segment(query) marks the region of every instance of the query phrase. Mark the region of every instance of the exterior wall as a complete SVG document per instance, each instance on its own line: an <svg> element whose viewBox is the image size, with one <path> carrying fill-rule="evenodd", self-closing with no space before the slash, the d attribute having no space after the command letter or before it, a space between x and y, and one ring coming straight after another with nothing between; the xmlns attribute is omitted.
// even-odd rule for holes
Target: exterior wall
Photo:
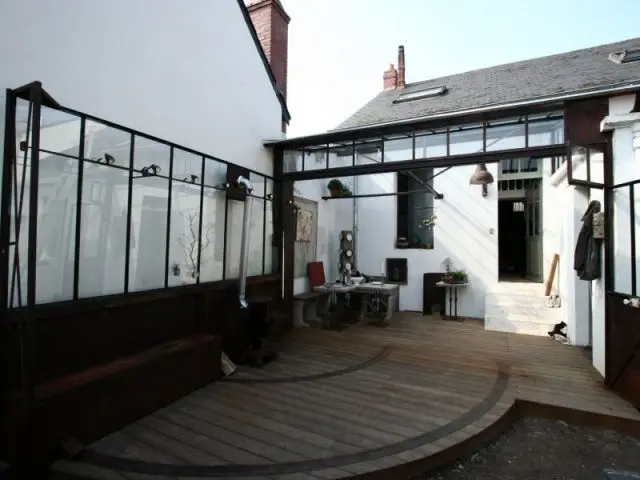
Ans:
<svg viewBox="0 0 640 480"><path fill-rule="evenodd" d="M158 2L153 0L94 2L78 0L62 0L55 2L24 0L5 8L0 18L0 62L5 66L0 84L0 96L5 91L39 79L47 91L61 104L155 136L269 174L273 173L271 155L261 144L264 139L281 138L281 108L238 4L234 1L193 0L188 7L179 2Z"/></svg>
<svg viewBox="0 0 640 480"><path fill-rule="evenodd" d="M0 62L10 67L3 71L0 92L38 80L60 104L269 175L273 172L272 153L261 145L264 139L281 137L282 109L239 4L234 1L215 2L198 0L187 8L178 3L143 0L134 3L118 0L106 3L63 0L54 4L32 0L12 4L0 18L0 44L12 47L0 49ZM169 275L169 286L196 283L197 272L193 273L198 241L202 245L199 279L206 282L238 278L243 208L238 202L228 202L226 259L224 253L225 194L217 188L204 189L202 236L197 238L201 183L210 188L226 183L226 166L213 160L207 160L203 178L193 186L179 181L192 175L201 178L201 157L176 148L174 152L173 193L171 204L171 225L166 226L169 164L169 146L136 136L134 147L134 169L158 163L163 177L136 180L133 185L131 211L129 291L147 290L164 287L165 242L154 242L170 228L169 262L179 273ZM121 170L85 162L80 240L79 297L123 293L126 249L127 180ZM77 165L59 156L41 153L38 249L42 251L36 273L36 303L71 300L73 293ZM80 134L79 118L43 107L40 148L77 156ZM91 159L111 153L121 169L129 160L130 134L87 120L84 157ZM267 223L265 244L271 245L271 204L265 213L262 198L253 200L248 275L262 275L263 221ZM27 236L23 228L19 244L20 263L26 262ZM264 197L264 178L252 173L257 196ZM272 248L266 248L264 273L272 273ZM27 118L23 101L17 117ZM28 177L25 190L28 199Z"/></svg>
<svg viewBox="0 0 640 480"><path fill-rule="evenodd" d="M357 199L358 221L358 242L357 246L358 266L364 273L378 275L380 267L387 257L408 258L408 284L400 286L400 310L422 311L423 273L443 271L442 262L449 257L457 267L468 271L471 286L459 291L458 313L462 316L484 318L485 294L498 279L498 244L497 205L498 193L494 184L488 188L488 197L482 197L480 186L469 186L469 179L476 166L454 167L434 178L433 185L436 191L444 194L444 199L434 201L437 219L434 229L434 249L395 249L397 196ZM358 177L357 189L359 194L395 192L396 187L396 173ZM488 164L487 169L497 179L497 164ZM434 169L435 176L443 169Z"/></svg>
<svg viewBox="0 0 640 480"><path fill-rule="evenodd" d="M322 200L321 197L329 194L326 185L329 181L323 179L298 182L294 184L294 196L317 202L318 207L316 260L324 263L326 282L335 281L338 276L339 246L339 233L343 230L353 230L353 199L332 200ZM294 294L309 291L308 279L304 277L294 279ZM358 262L358 250L356 250L356 262ZM353 186L353 179L347 183Z"/></svg>

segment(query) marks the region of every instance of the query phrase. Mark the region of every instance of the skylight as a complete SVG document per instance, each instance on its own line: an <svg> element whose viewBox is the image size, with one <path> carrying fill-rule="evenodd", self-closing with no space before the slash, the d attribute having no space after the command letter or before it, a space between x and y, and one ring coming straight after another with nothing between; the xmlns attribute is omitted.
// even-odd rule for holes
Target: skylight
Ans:
<svg viewBox="0 0 640 480"><path fill-rule="evenodd" d="M443 95L446 93L446 86L440 86L434 87L400 94L400 96L393 102L396 103L410 101L415 100Z"/></svg>
<svg viewBox="0 0 640 480"><path fill-rule="evenodd" d="M616 63L621 64L633 62L640 60L640 50L636 49L637 50L625 50L618 52L610 53L608 59Z"/></svg>

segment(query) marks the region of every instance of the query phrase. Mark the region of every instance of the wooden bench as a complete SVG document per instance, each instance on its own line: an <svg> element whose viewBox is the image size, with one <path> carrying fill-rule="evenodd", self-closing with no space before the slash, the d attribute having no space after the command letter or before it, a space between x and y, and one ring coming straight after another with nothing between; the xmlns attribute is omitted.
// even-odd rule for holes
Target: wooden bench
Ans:
<svg viewBox="0 0 640 480"><path fill-rule="evenodd" d="M148 414L207 384L221 376L221 346L220 337L206 334L195 334L154 347L148 350L79 372L67 375L37 386L35 390L37 424L31 435L30 447L34 456L45 459L67 439L76 439L83 444L94 441ZM28 427L25 423L25 398L21 393L17 392L10 395L9 405L6 411L4 434L23 441L12 442L15 449L10 454L9 460L18 459L26 453L24 448Z"/></svg>
<svg viewBox="0 0 640 480"><path fill-rule="evenodd" d="M330 294L329 292L305 292L295 295L293 298L293 304L294 312L293 317L294 323L294 327L306 327L311 326L306 322L310 322L322 325L324 319L318 315L318 301L322 301L323 310L326 310L326 302L328 301Z"/></svg>

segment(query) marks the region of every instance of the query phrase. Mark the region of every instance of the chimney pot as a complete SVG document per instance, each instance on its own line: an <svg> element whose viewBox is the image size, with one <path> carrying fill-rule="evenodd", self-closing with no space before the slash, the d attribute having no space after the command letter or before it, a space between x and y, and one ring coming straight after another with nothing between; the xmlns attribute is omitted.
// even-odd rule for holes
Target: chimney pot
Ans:
<svg viewBox="0 0 640 480"><path fill-rule="evenodd" d="M400 45L398 48L398 83L397 81L398 88L402 88L406 87L405 72L405 57L404 46Z"/></svg>

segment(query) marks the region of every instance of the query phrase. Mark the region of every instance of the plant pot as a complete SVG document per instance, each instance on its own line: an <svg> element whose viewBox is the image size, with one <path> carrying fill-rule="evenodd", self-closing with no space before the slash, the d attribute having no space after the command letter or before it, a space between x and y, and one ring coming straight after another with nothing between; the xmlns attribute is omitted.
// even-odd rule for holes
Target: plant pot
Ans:
<svg viewBox="0 0 640 480"><path fill-rule="evenodd" d="M455 285L459 285L468 283L467 279L453 279L451 280L445 280L444 283Z"/></svg>
<svg viewBox="0 0 640 480"><path fill-rule="evenodd" d="M334 189L330 189L330 193L331 197L337 197L341 196L341 190L338 188L332 188Z"/></svg>

